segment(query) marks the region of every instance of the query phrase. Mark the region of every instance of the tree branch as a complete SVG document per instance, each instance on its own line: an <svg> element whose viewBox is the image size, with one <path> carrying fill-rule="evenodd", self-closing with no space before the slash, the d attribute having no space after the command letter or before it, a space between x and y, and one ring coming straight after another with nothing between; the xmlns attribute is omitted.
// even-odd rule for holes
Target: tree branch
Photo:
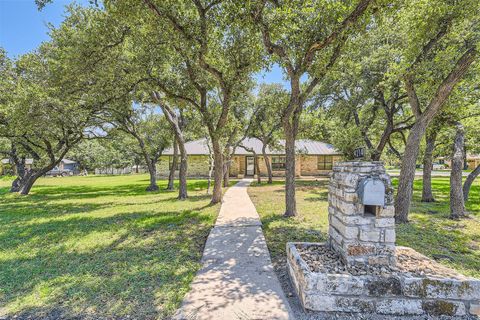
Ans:
<svg viewBox="0 0 480 320"><path fill-rule="evenodd" d="M350 14L349 16L342 21L341 25L322 41L318 41L312 44L307 51L304 57L303 62L304 68L308 68L312 63L316 52L321 50L328 46L333 42L350 26L356 22L359 18L366 10L371 2L371 0L361 0L356 7Z"/></svg>

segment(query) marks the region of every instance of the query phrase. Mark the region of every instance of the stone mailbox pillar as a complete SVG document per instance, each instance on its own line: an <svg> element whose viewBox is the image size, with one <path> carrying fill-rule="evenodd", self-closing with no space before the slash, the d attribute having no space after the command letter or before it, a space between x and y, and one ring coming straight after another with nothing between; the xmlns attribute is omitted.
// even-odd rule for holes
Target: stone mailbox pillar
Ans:
<svg viewBox="0 0 480 320"><path fill-rule="evenodd" d="M386 265L393 266L395 262L395 228L393 198L393 191L390 178L386 173L382 162L376 161L368 162L352 161L350 162L338 162L333 168L330 180L328 198L329 234L328 245L337 252L346 264L354 265L358 264L369 265Z"/></svg>

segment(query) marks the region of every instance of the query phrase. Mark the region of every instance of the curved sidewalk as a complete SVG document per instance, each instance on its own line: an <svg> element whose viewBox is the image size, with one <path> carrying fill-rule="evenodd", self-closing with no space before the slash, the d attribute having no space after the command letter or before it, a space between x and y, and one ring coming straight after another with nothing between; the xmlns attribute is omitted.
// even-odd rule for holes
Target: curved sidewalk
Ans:
<svg viewBox="0 0 480 320"><path fill-rule="evenodd" d="M280 284L273 270L268 249L263 234L259 217L254 206L246 192L251 180L244 179L228 189L224 196L223 202L215 226L211 231L206 243L202 259L203 266L196 276L174 319L204 319L221 320L240 319L244 320L277 319L293 319L291 311Z"/></svg>

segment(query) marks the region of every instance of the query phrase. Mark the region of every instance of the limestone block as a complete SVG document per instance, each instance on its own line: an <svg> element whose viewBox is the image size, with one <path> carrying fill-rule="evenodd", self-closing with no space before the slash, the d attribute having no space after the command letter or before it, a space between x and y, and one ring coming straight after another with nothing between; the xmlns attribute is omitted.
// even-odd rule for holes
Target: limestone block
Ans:
<svg viewBox="0 0 480 320"><path fill-rule="evenodd" d="M309 294L305 296L303 308L314 311L318 311L329 312L336 311L336 304L335 297L333 296L329 296L317 294Z"/></svg>
<svg viewBox="0 0 480 320"><path fill-rule="evenodd" d="M345 201L352 202L358 202L358 194L355 192L343 192L343 198Z"/></svg>
<svg viewBox="0 0 480 320"><path fill-rule="evenodd" d="M340 296L336 298L336 307L337 311L342 312L352 312L367 313L371 313L375 311L375 302L371 299L366 299L362 297L357 298L353 297L348 297Z"/></svg>
<svg viewBox="0 0 480 320"><path fill-rule="evenodd" d="M465 280L463 281L451 279L414 278L406 278L404 282L404 287L403 289L405 296L411 297L447 299L457 299L476 300L480 300L480 280Z"/></svg>
<svg viewBox="0 0 480 320"><path fill-rule="evenodd" d="M362 278L358 277L354 277L350 275L338 274L327 274L321 273L316 279L316 285L315 289L321 293L340 294L344 294L359 295L364 294L364 283Z"/></svg>
<svg viewBox="0 0 480 320"><path fill-rule="evenodd" d="M316 295L307 295L305 301L305 308L313 311L332 312L357 312L370 313L375 310L374 301L365 299L350 297L338 297L330 295L314 294Z"/></svg>
<svg viewBox="0 0 480 320"><path fill-rule="evenodd" d="M339 184L332 178L333 176L333 171L330 176L329 185L329 187L334 188L338 188L339 186Z"/></svg>
<svg viewBox="0 0 480 320"><path fill-rule="evenodd" d="M328 199L329 207L336 207L337 205L337 201L338 201L337 197L333 194L329 194L327 197Z"/></svg>
<svg viewBox="0 0 480 320"><path fill-rule="evenodd" d="M421 300L396 299L383 299L378 301L377 302L376 307L376 311L381 314L400 315L419 315L424 313L422 307Z"/></svg>
<svg viewBox="0 0 480 320"><path fill-rule="evenodd" d="M385 242L391 243L395 243L396 238L396 234L395 229L389 229L385 230Z"/></svg>
<svg viewBox="0 0 480 320"><path fill-rule="evenodd" d="M295 290L300 297L300 292L302 292L301 287L297 280L297 276L294 270L293 269L292 265L288 260L287 267L288 273Z"/></svg>
<svg viewBox="0 0 480 320"><path fill-rule="evenodd" d="M440 300L431 300L422 302L422 307L425 313L429 315L437 317L440 316L462 316L466 314L465 304L461 302L450 301Z"/></svg>
<svg viewBox="0 0 480 320"><path fill-rule="evenodd" d="M336 180L338 184L355 189L356 189L360 177L358 175L349 173L345 173L335 172L333 175L333 179L335 179Z"/></svg>
<svg viewBox="0 0 480 320"><path fill-rule="evenodd" d="M356 239L358 236L358 231L359 233L358 227L351 226L347 226L340 221L339 219L334 216L332 216L331 221L331 225L338 230L340 234L344 237L348 239Z"/></svg>
<svg viewBox="0 0 480 320"><path fill-rule="evenodd" d="M360 230L359 237L359 238L361 241L374 242L379 242L380 240L380 231L378 230Z"/></svg>
<svg viewBox="0 0 480 320"><path fill-rule="evenodd" d="M329 235L331 238L333 240L340 245L341 245L343 241L343 237L331 226L329 228Z"/></svg>
<svg viewBox="0 0 480 320"><path fill-rule="evenodd" d="M354 225L359 226L366 225L370 225L374 223L375 217L370 216L356 215L352 216L340 215L338 217L344 224L349 225Z"/></svg>
<svg viewBox="0 0 480 320"><path fill-rule="evenodd" d="M325 292L340 294L359 295L364 294L365 290L364 289L365 283L364 285L364 280L360 277L355 277L350 275L332 274L327 276L327 281L324 282L324 288Z"/></svg>
<svg viewBox="0 0 480 320"><path fill-rule="evenodd" d="M394 276L388 277L376 277L371 279L367 282L366 287L368 290L368 294L371 296L383 297L388 296L398 296L402 295L402 285L399 277Z"/></svg>
<svg viewBox="0 0 480 320"><path fill-rule="evenodd" d="M339 199L336 203L336 206L343 214L348 215L356 215L359 213L358 206L352 203L347 202L340 200Z"/></svg>
<svg viewBox="0 0 480 320"><path fill-rule="evenodd" d="M376 219L375 220L375 227L379 228L390 227L394 227L395 225L395 219L393 218L378 218Z"/></svg>
<svg viewBox="0 0 480 320"><path fill-rule="evenodd" d="M378 217L381 218L387 218L394 217L395 211L394 206L387 206L383 208L381 208L378 212Z"/></svg>
<svg viewBox="0 0 480 320"><path fill-rule="evenodd" d="M337 195L337 193L339 189L338 189L334 186L330 184L328 188L328 194L331 195Z"/></svg>

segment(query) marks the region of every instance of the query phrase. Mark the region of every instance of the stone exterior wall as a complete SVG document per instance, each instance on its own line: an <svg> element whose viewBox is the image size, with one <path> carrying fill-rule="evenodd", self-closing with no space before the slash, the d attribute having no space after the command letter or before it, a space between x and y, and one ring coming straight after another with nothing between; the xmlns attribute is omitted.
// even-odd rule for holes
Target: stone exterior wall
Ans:
<svg viewBox="0 0 480 320"><path fill-rule="evenodd" d="M301 155L300 158L300 172L302 176L308 176L327 175L332 171L330 170L322 170L318 169L318 156L308 155ZM337 162L341 161L342 157L340 156L333 156L333 164L334 166Z"/></svg>
<svg viewBox="0 0 480 320"><path fill-rule="evenodd" d="M288 272L303 307L309 311L334 312L370 313L401 316L406 315L428 315L437 319L440 315L453 316L480 316L480 280L471 279L461 280L427 277L421 278L409 276L405 274L401 276L379 276L367 275L355 276L347 274L312 273L299 253L295 246L321 245L317 243L287 243L287 252Z"/></svg>
<svg viewBox="0 0 480 320"><path fill-rule="evenodd" d="M193 177L208 177L208 172L209 160L208 156L200 155L190 155L187 160L188 168L188 176ZM157 174L162 177L169 176L169 156L162 156L157 164ZM176 173L178 176L178 171Z"/></svg>
<svg viewBox="0 0 480 320"><path fill-rule="evenodd" d="M327 176L331 171L329 170L318 170L318 157L314 155L300 155L296 157L296 176ZM205 155L190 155L188 158L188 175L195 177L204 177L208 176L208 170L209 158ZM232 157L230 172L230 176L235 177L239 175L245 174L246 164L246 156L242 155ZM157 166L158 175L162 177L168 176L169 172L169 156L162 156ZM258 156L259 168L261 176L267 176L267 170L263 156ZM281 177L285 176L285 170L273 170L273 176L277 177ZM334 162L342 158L338 156L334 156Z"/></svg>
<svg viewBox="0 0 480 320"><path fill-rule="evenodd" d="M261 176L266 176L268 175L268 171L266 166L265 161L263 156L258 156L259 166L259 168ZM300 156L296 156L296 176L300 176L301 175L301 171L300 170L301 166L299 161L301 161ZM272 175L275 177L281 177L285 176L285 170L272 170ZM270 157L270 163L271 161L271 155Z"/></svg>
<svg viewBox="0 0 480 320"><path fill-rule="evenodd" d="M233 156L231 160L230 171L230 176L234 176L235 177L244 172L245 163L241 164L243 163L245 158L240 156Z"/></svg>
<svg viewBox="0 0 480 320"><path fill-rule="evenodd" d="M338 162L333 168L330 181L328 198L329 204L328 212L329 220L329 245L341 256L345 263L352 264L388 265L394 265L395 235L395 228L393 198L393 190L390 179L386 173L382 162ZM375 215L370 215L365 212L365 208L358 196L358 187L361 180L368 177L373 177L385 185L385 195L381 195L384 199L385 206L375 207Z"/></svg>

